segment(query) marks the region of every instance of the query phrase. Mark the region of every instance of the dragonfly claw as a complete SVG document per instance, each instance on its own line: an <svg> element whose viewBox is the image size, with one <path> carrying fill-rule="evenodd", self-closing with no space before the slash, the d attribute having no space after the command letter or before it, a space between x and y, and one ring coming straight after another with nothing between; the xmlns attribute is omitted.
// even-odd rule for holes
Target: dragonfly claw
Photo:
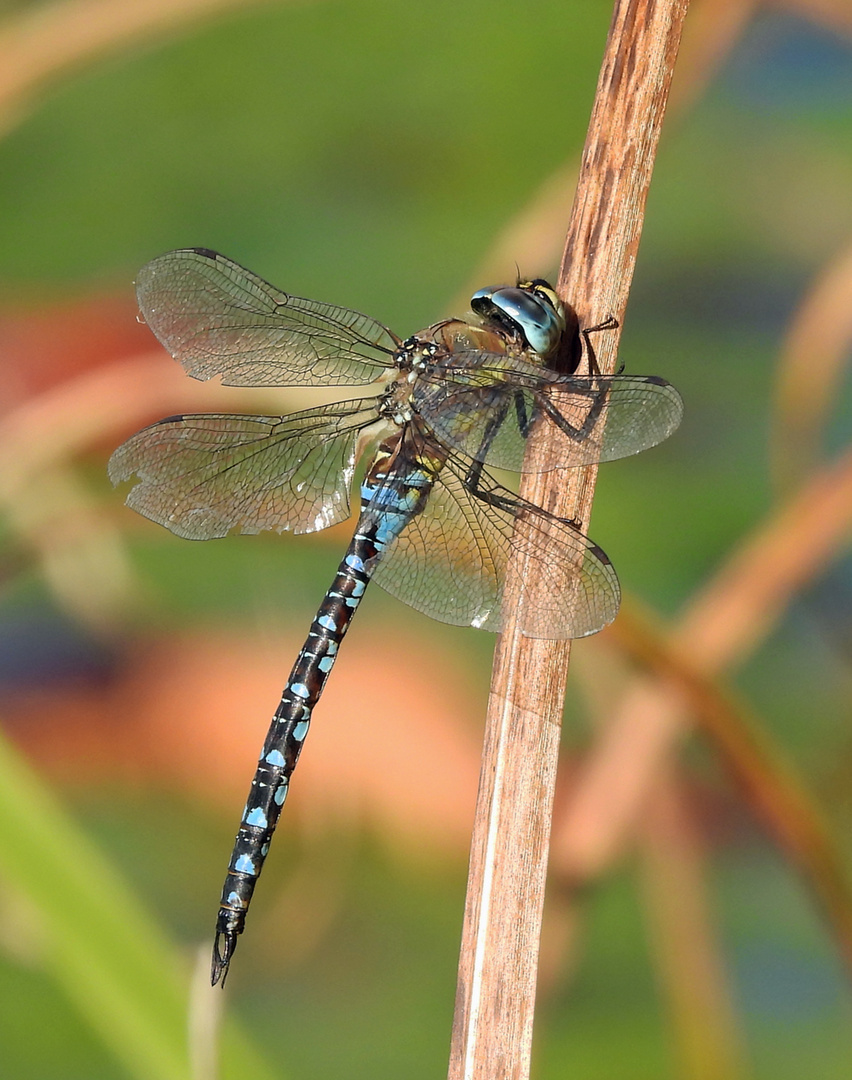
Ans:
<svg viewBox="0 0 852 1080"><path fill-rule="evenodd" d="M218 982L223 988L227 977L230 961L237 945L237 936L234 932L217 930L214 943L211 971L211 985L215 986Z"/></svg>

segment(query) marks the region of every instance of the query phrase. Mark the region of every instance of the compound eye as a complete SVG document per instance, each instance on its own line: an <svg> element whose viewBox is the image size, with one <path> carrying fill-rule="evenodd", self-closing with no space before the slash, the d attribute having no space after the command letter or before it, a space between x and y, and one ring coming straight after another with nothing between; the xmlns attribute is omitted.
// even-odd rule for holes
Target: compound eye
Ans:
<svg viewBox="0 0 852 1080"><path fill-rule="evenodd" d="M511 311L507 309L502 299L507 290L506 286L490 286L481 289L474 293L470 302L472 310L480 316L486 324L490 324L494 328L514 336L522 332Z"/></svg>
<svg viewBox="0 0 852 1080"><path fill-rule="evenodd" d="M521 335L531 349L544 358L555 350L565 329L565 322L562 308L553 292L553 299L538 288L532 288L533 282L521 286L483 289L474 294L471 304L473 310L501 326Z"/></svg>
<svg viewBox="0 0 852 1080"><path fill-rule="evenodd" d="M470 305L473 311L481 315L486 316L490 314L493 307L492 298L495 292L500 290L501 286L489 286L476 291L471 298Z"/></svg>

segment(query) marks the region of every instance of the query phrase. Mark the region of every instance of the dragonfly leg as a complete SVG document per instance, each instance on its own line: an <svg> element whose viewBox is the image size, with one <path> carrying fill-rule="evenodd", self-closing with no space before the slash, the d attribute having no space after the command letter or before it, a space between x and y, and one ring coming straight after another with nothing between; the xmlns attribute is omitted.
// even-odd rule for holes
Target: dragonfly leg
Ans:
<svg viewBox="0 0 852 1080"><path fill-rule="evenodd" d="M527 410L526 400L522 392L516 391L514 398L515 411L519 430L523 438L528 438L532 425L532 419Z"/></svg>
<svg viewBox="0 0 852 1080"><path fill-rule="evenodd" d="M499 430L505 421L509 406L505 401L499 410L490 417L485 429L479 446L473 457L477 462L486 460L490 449ZM534 416L529 413L525 396L521 390L516 390L513 396L513 400L518 428L523 438L528 438L533 424Z"/></svg>
<svg viewBox="0 0 852 1080"><path fill-rule="evenodd" d="M555 426L573 441L579 443L583 442L589 438L599 421L610 390L609 380L598 373L590 378L588 391L581 391L576 385L573 389L573 396L587 396L590 402L582 423L578 426L570 423L560 411L558 406L546 392L541 392L536 395L537 402L543 413L553 422Z"/></svg>
<svg viewBox="0 0 852 1080"><path fill-rule="evenodd" d="M581 531L581 522L577 518L564 518L551 514L544 509L501 487L485 472L482 462L473 460L464 479L464 483L470 494L484 502L516 517L522 512L528 510L540 518L545 518ZM485 481L491 483L491 487L486 486Z"/></svg>
<svg viewBox="0 0 852 1080"><path fill-rule="evenodd" d="M483 463L474 459L471 463L464 481L465 485L473 496L488 504L510 512L514 512L514 507L508 498L498 495L482 486L483 472Z"/></svg>
<svg viewBox="0 0 852 1080"><path fill-rule="evenodd" d="M615 329L619 326L618 320L610 314L604 321L591 327L586 328L581 331L586 347L590 375L601 375L597 360L596 355L589 336L598 332Z"/></svg>

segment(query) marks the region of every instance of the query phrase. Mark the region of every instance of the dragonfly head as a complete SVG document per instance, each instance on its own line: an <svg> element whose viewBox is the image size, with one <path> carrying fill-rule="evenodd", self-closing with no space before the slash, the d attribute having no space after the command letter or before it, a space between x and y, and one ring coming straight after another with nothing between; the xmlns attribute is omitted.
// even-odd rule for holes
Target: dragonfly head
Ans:
<svg viewBox="0 0 852 1080"><path fill-rule="evenodd" d="M528 347L543 358L547 358L558 349L566 330L566 312L554 289L543 279L535 279L530 281L520 282L515 286L486 287L477 291L471 299L471 308L484 319L521 338Z"/></svg>

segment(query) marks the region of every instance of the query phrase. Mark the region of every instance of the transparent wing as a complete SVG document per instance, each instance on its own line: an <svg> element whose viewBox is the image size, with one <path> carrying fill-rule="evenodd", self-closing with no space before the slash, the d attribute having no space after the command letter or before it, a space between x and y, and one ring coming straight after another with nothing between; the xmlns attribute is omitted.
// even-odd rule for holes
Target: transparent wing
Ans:
<svg viewBox="0 0 852 1080"><path fill-rule="evenodd" d="M684 408L679 393L666 381L653 376L555 376L517 358L485 353L468 352L455 355L453 368L436 371L434 378L424 374L414 385L414 406L443 442L483 463L510 470L544 471L558 467L571 467L627 457L662 442L679 426ZM533 440L534 451L527 453L530 434L546 424L560 435L545 447L540 439Z"/></svg>
<svg viewBox="0 0 852 1080"><path fill-rule="evenodd" d="M378 564L374 579L396 598L440 621L497 631L501 630L501 607L507 562L516 548L530 558L529 572L542 580L542 606L521 612L521 627L529 636L553 639L578 638L597 632L614 619L620 602L620 589L615 572L605 553L570 523L552 517L518 498L485 473L480 482L481 490L499 506L473 495L464 482L464 464L451 460L443 469L422 512L411 520Z"/></svg>
<svg viewBox="0 0 852 1080"><path fill-rule="evenodd" d="M268 530L302 533L319 531L349 516L349 495L361 431L376 421L376 398L367 398L311 409L284 417L213 414L169 417L137 433L114 452L109 463L109 474L114 485L136 475L140 479L127 496L127 505L182 537L201 540L221 537L233 530L248 534Z"/></svg>
<svg viewBox="0 0 852 1080"><path fill-rule="evenodd" d="M277 290L251 272L219 254L205 249L177 250L154 259L140 271L135 285L141 313L160 342L191 376L203 381L219 375L223 384L237 386L263 386L347 384L360 385L372 382L386 366L399 340L381 324L352 310L293 296Z"/></svg>

